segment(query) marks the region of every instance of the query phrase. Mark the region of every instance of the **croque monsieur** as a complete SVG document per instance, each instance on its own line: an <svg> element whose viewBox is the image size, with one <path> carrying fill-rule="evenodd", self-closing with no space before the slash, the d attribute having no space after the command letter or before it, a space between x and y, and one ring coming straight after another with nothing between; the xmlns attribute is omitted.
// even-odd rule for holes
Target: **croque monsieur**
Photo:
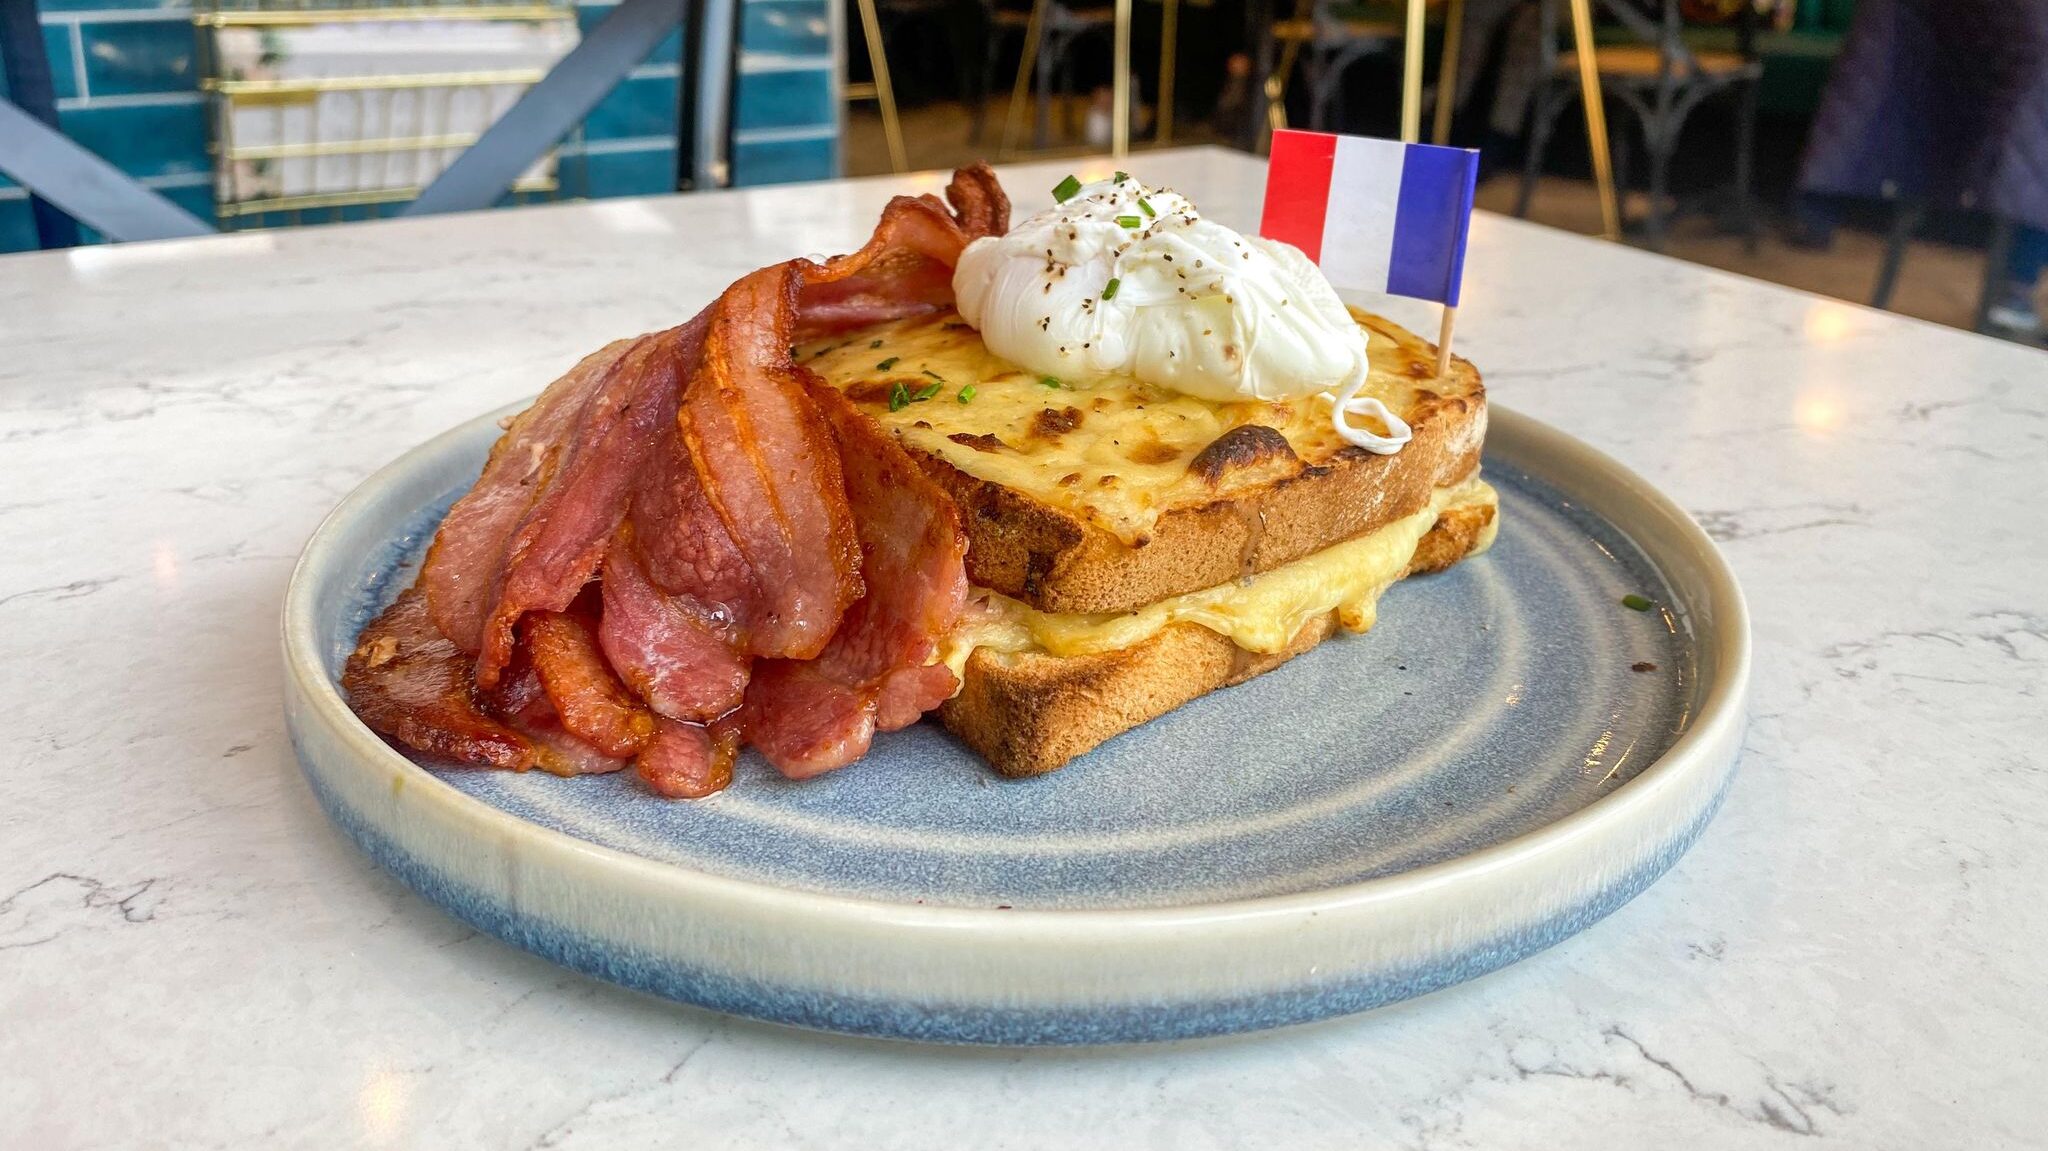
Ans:
<svg viewBox="0 0 2048 1151"><path fill-rule="evenodd" d="M1125 177L1056 187L1052 205L1016 223L991 170L960 170L945 195L892 199L867 244L840 257L789 260L749 272L686 324L611 344L584 358L507 425L476 481L439 524L416 581L362 630L341 679L353 709L371 728L441 763L578 776L631 769L658 795L699 798L727 786L742 746L794 779L855 763L878 737L932 713L1006 775L1037 775L1193 698L1269 670L1336 632L1370 628L1380 593L1405 574L1442 568L1492 542L1497 500L1478 475L1486 412L1477 372L1460 360L1439 378L1434 349L1393 324L1348 310L1302 252L1209 222L1182 196Z"/></svg>
<svg viewBox="0 0 2048 1151"><path fill-rule="evenodd" d="M1413 429L1397 454L1375 454L1338 438L1321 399L1219 402L1170 392L1124 376L1073 382L1026 372L996 356L958 315L946 313L883 325L799 350L799 360L889 429L960 506L968 538L969 607L940 650L962 685L937 711L944 724L1007 776L1050 772L1109 738L1217 689L1271 670L1337 632L1370 629L1381 592L1406 575L1439 570L1490 545L1496 526L1496 494L1478 475L1487 410L1477 371L1459 359L1446 379L1435 378L1435 348L1387 320L1356 315L1371 341L1367 388Z"/></svg>

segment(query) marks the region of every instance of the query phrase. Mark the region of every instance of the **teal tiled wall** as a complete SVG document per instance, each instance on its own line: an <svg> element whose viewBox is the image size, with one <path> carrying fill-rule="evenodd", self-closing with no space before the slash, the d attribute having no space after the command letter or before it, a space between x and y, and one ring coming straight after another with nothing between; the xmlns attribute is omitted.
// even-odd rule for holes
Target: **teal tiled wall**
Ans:
<svg viewBox="0 0 2048 1151"><path fill-rule="evenodd" d="M838 62L844 55L840 0L742 0L740 15L740 53L738 87L734 106L733 181L742 186L830 178L839 174L843 107Z"/></svg>
<svg viewBox="0 0 2048 1151"><path fill-rule="evenodd" d="M73 140L110 161L132 176L170 179L172 183L158 186L183 186L188 183L208 184L213 170L207 148L206 107L195 94L189 98L177 99L138 98L135 102L83 102L58 108L61 127Z"/></svg>
<svg viewBox="0 0 2048 1151"><path fill-rule="evenodd" d="M77 97L79 90L76 63L70 47L71 42L68 31L61 26L45 25L43 29L46 51L48 55L54 90L58 98Z"/></svg>
<svg viewBox="0 0 2048 1151"><path fill-rule="evenodd" d="M778 140L757 132L753 138L736 144L734 150L735 170L744 174L744 183L763 184L830 179L838 173L834 138L817 134Z"/></svg>
<svg viewBox="0 0 2048 1151"><path fill-rule="evenodd" d="M183 1L162 4L149 0L42 0L39 7L62 129L74 139L204 219L213 219L211 161L207 149L205 104L196 87L194 31ZM34 249L37 245L26 192L0 176L0 252Z"/></svg>
<svg viewBox="0 0 2048 1151"><path fill-rule="evenodd" d="M831 177L839 172L839 84L835 53L837 0L741 0L740 24L741 46L734 110L733 182L742 186ZM586 173L594 195L659 193L670 189L673 182L680 39L671 37L629 83L614 91L586 122L584 150L575 163ZM579 11L586 32L611 9L609 4L583 4ZM565 159L565 182L575 177L569 161Z"/></svg>
<svg viewBox="0 0 2048 1151"><path fill-rule="evenodd" d="M38 240L26 198L0 199L0 252L35 250L38 246Z"/></svg>
<svg viewBox="0 0 2048 1151"><path fill-rule="evenodd" d="M750 0L742 5L742 42L754 51L796 57L829 57L833 52L831 29L825 6L817 0Z"/></svg>
<svg viewBox="0 0 2048 1151"><path fill-rule="evenodd" d="M86 18L77 23L78 57L83 61L85 85L95 98L195 90L199 78L194 30L186 20L158 19L105 23Z"/></svg>
<svg viewBox="0 0 2048 1151"><path fill-rule="evenodd" d="M811 67L794 66L777 59L773 65L747 75L743 82L746 99L737 103L735 110L735 133L743 140L748 132L759 129L791 129L831 124L833 117L836 86L831 71Z"/></svg>
<svg viewBox="0 0 2048 1151"><path fill-rule="evenodd" d="M213 220L211 159L207 152L206 105L198 87L196 43L187 0L42 0L40 7L63 129L76 140L206 220ZM829 178L839 172L840 107L835 45L840 41L836 0L741 0L741 48L734 111L733 181L745 185ZM561 149L560 176L565 194L596 197L661 193L673 190L681 33L668 39L589 115L581 137ZM0 253L37 247L24 190L0 176ZM581 4L578 19L586 32L611 11L612 4Z"/></svg>
<svg viewBox="0 0 2048 1151"><path fill-rule="evenodd" d="M593 109L584 124L584 136L587 141L652 136L671 138L675 134L680 81L678 69L671 65L656 74L638 74L621 83Z"/></svg>

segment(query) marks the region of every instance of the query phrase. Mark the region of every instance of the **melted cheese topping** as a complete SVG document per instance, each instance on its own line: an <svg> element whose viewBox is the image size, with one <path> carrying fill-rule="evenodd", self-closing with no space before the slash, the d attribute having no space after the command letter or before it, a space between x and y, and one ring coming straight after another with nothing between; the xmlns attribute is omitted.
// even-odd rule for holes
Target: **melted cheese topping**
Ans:
<svg viewBox="0 0 2048 1151"><path fill-rule="evenodd" d="M966 474L1016 490L1092 522L1133 545L1147 538L1162 511L1227 498L1235 486L1267 482L1271 472L1226 473L1215 487L1188 471L1200 451L1234 427L1255 423L1279 430L1305 464L1324 463L1348 446L1331 425L1329 402L1314 396L1291 400L1218 402L1157 388L1124 375L1072 381L1027 372L992 353L956 313L946 312L877 326L797 349L798 359L896 433L904 444L939 457ZM1385 402L1396 414L1412 411L1435 372L1414 335L1356 312L1353 317L1373 334L1366 394Z"/></svg>
<svg viewBox="0 0 2048 1151"><path fill-rule="evenodd" d="M1310 622L1334 611L1345 629L1360 633L1374 626L1378 597L1405 573L1423 536L1451 509L1497 506L1497 494L1476 476L1456 486L1436 489L1428 506L1379 529L1245 580L1172 597L1130 614L1044 613L999 593L976 588L967 619L942 643L940 657L959 676L971 652L981 647L1001 652L1043 651L1060 657L1126 649L1146 640L1173 623L1194 623L1230 638L1239 648L1256 653L1280 652ZM1473 549L1474 554L1492 545L1498 518L1485 527Z"/></svg>

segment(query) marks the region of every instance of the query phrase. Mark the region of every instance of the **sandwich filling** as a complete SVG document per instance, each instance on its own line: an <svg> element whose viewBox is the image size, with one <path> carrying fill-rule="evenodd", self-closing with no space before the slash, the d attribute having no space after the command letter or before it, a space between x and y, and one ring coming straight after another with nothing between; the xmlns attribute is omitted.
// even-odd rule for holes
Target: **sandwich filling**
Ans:
<svg viewBox="0 0 2048 1151"><path fill-rule="evenodd" d="M1131 648L1179 622L1196 624L1224 636L1246 651L1265 654L1283 651L1309 622L1335 612L1342 628L1361 633L1373 627L1379 596L1406 573L1422 538L1449 512L1497 507L1497 493L1475 474L1460 483L1436 489L1426 507L1384 526L1250 578L1167 598L1135 612L1103 614L1053 613L1036 610L1018 600L987 589L972 588L967 612L940 646L940 657L958 676L975 649L1011 653L1031 651L1060 656L1076 656ZM1489 518L1471 552L1484 551L1494 540L1497 519Z"/></svg>

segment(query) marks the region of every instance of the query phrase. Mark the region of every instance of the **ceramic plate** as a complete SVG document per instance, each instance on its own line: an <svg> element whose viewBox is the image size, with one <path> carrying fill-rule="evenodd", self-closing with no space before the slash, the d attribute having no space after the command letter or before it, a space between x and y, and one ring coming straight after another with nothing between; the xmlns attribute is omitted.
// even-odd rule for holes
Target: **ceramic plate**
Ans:
<svg viewBox="0 0 2048 1151"><path fill-rule="evenodd" d="M440 516L473 479L498 431L494 413L421 446L364 483L316 531L291 581L284 616L288 722L304 769L327 812L375 859L448 911L510 942L599 977L717 1010L816 1028L919 1039L997 1043L1082 1043L1165 1039L1261 1028L1359 1011L1494 970L1586 927L1651 884L1696 838L1729 781L1740 736L1749 639L1741 593L1709 540L1675 505L1610 459L1537 422L1494 407L1484 472L1501 493L1502 532L1489 553L1390 590L1371 634L1336 638L1266 676L1193 702L1038 780L1003 781L934 723L883 736L859 765L800 785L745 757L730 790L700 802L660 801L627 774L569 780L416 764L358 723L336 689L357 630L408 582Z"/></svg>

